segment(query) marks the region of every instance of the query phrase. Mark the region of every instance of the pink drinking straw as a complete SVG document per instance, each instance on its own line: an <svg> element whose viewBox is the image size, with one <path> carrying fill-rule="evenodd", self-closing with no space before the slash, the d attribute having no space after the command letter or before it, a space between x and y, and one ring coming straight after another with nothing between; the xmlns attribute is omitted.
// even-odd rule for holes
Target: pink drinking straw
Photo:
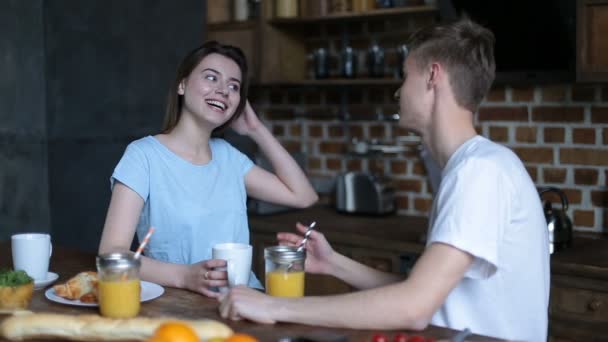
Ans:
<svg viewBox="0 0 608 342"><path fill-rule="evenodd" d="M144 248L148 242L155 229L154 227L150 227L150 228L143 240L140 244L134 256L135 259L138 259L143 251Z"/></svg>

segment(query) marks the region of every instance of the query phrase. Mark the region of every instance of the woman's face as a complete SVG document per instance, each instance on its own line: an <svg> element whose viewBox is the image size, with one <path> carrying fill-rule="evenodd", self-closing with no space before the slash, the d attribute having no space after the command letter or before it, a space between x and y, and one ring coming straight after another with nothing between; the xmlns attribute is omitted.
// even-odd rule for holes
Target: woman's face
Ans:
<svg viewBox="0 0 608 342"><path fill-rule="evenodd" d="M187 78L183 79L178 88L178 94L184 96L182 111L182 115L191 115L197 120L201 120L212 129L220 126L226 122L231 118L239 104L241 96L240 91L242 76L241 71L236 62L220 54L213 53L203 58Z"/></svg>

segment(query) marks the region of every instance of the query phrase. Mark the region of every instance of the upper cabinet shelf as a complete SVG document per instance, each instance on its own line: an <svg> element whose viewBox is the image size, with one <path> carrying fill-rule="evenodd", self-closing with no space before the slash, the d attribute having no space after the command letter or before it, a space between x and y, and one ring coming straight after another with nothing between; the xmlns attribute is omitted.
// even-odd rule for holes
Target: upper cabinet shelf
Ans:
<svg viewBox="0 0 608 342"><path fill-rule="evenodd" d="M251 19L246 21L232 21L216 23L211 23L207 24L207 31L228 31L241 30L254 29L258 23L256 20Z"/></svg>
<svg viewBox="0 0 608 342"><path fill-rule="evenodd" d="M608 0L578 0L577 5L577 81L582 82L608 82L608 41L606 37L608 33Z"/></svg>
<svg viewBox="0 0 608 342"><path fill-rule="evenodd" d="M343 21L358 21L378 18L379 19L397 16L401 16L406 14L429 13L437 12L436 6L423 5L425 6L414 6L383 9L377 9L364 12L355 12L333 13L328 15L315 17L275 18L268 20L269 23L275 25L281 25L304 24Z"/></svg>
<svg viewBox="0 0 608 342"><path fill-rule="evenodd" d="M262 86L334 86L399 86L402 82L402 80L391 78L335 78L331 79L306 79L294 81L271 81L255 83L253 85Z"/></svg>
<svg viewBox="0 0 608 342"><path fill-rule="evenodd" d="M230 1L218 0L208 0L206 35L205 39L212 39L241 47L247 57L250 66L249 73L252 85L263 86L285 85L295 86L397 86L402 82L395 76L400 68L397 50L412 30L436 21L439 11L435 5L422 5L401 7L370 9L366 11L329 11L328 15L317 14L325 12L307 7L299 7L297 17L279 17L277 13L285 14L284 8L279 8L277 4L284 5L283 0L260 0L258 13L247 21L234 21L235 15L230 14ZM382 54L385 78L372 78L366 63L366 53L373 39L383 50ZM343 74L339 69L344 62L341 54L343 45L347 40L352 46L352 54L358 70L355 78L338 78ZM320 48L325 48L327 53L326 65L329 70L330 78L314 79L314 52ZM302 6L312 6L316 0L302 0L295 2Z"/></svg>

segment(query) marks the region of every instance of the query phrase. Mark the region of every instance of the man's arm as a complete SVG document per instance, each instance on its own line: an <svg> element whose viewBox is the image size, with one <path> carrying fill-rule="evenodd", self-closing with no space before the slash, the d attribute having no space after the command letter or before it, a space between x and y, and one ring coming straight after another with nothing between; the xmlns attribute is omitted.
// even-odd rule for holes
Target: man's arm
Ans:
<svg viewBox="0 0 608 342"><path fill-rule="evenodd" d="M244 318L264 323L283 322L290 322L321 326L366 329L409 329L420 330L426 327L434 314L441 306L450 292L460 281L474 260L472 255L446 244L434 243L422 254L407 280L393 284L368 290L335 296L319 297L308 297L295 299L268 297L244 288L235 288L222 301L220 308L221 316L235 319Z"/></svg>
<svg viewBox="0 0 608 342"><path fill-rule="evenodd" d="M368 289L386 285L397 282L404 279L403 275L385 272L369 267L358 262L348 258L333 250L323 233L315 230L311 232L306 245L307 255L305 268L307 273L330 275L342 280L352 286L358 289ZM299 246L308 227L297 222L296 227L300 234L283 232L277 234L277 239L280 245Z"/></svg>

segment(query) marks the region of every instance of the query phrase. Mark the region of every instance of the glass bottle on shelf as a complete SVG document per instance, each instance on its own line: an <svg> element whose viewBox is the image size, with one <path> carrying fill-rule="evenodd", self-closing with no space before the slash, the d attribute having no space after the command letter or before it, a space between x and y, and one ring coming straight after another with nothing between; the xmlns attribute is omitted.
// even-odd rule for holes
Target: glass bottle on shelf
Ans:
<svg viewBox="0 0 608 342"><path fill-rule="evenodd" d="M403 44L397 47L397 64L395 67L396 73L401 80L404 76L403 71L403 65L408 54L408 50L407 45Z"/></svg>
<svg viewBox="0 0 608 342"><path fill-rule="evenodd" d="M394 7L394 5L393 0L376 0L376 8L389 8Z"/></svg>
<svg viewBox="0 0 608 342"><path fill-rule="evenodd" d="M353 0L352 3L353 11L356 12L366 12L374 9L375 7L375 0Z"/></svg>
<svg viewBox="0 0 608 342"><path fill-rule="evenodd" d="M384 72L385 50L374 40L368 49L367 54L367 61L368 73L369 77L384 77Z"/></svg>
<svg viewBox="0 0 608 342"><path fill-rule="evenodd" d="M236 21L244 21L248 20L249 16L249 7L248 0L234 0L233 3L233 19Z"/></svg>
<svg viewBox="0 0 608 342"><path fill-rule="evenodd" d="M275 13L276 17L283 18L292 18L298 16L298 0L275 0L275 8L276 12Z"/></svg>
<svg viewBox="0 0 608 342"><path fill-rule="evenodd" d="M313 53L313 57L314 75L316 79L324 79L329 77L329 53L327 48L321 47L314 50Z"/></svg>
<svg viewBox="0 0 608 342"><path fill-rule="evenodd" d="M358 65L357 51L350 46L349 45L345 45L341 52L341 73L344 78L355 78L357 73L357 63Z"/></svg>
<svg viewBox="0 0 608 342"><path fill-rule="evenodd" d="M330 13L343 13L350 12L352 9L352 4L350 0L330 0Z"/></svg>

